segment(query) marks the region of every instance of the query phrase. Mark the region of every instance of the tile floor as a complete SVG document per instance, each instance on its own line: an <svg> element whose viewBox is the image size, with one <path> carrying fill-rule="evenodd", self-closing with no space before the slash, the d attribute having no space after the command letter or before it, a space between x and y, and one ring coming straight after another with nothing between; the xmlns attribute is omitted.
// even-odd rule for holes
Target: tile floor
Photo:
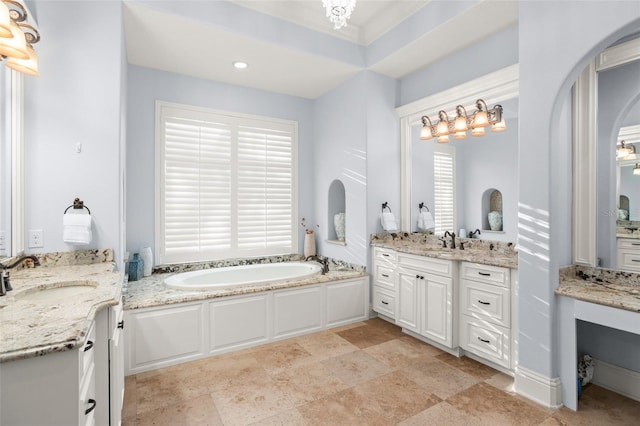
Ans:
<svg viewBox="0 0 640 426"><path fill-rule="evenodd" d="M465 357L457 358L402 333L398 327L379 319L371 320L336 329L127 377L125 385L124 425L463 425L640 425L640 403L593 385L585 387L578 413L567 409L552 410L541 407L511 392L512 378Z"/></svg>

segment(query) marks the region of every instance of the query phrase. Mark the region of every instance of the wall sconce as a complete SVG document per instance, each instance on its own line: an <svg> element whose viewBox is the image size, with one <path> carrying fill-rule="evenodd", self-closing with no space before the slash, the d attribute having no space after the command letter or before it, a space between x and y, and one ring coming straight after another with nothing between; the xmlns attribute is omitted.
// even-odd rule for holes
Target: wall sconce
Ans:
<svg viewBox="0 0 640 426"><path fill-rule="evenodd" d="M32 45L40 41L40 35L35 26L28 23L28 17L27 9L22 1L14 0L3 0L0 4L0 58L7 67L22 73L34 76L39 76L38 69L37 56Z"/></svg>
<svg viewBox="0 0 640 426"><path fill-rule="evenodd" d="M503 117L503 110L501 105L496 105L490 110L483 99L478 99L475 104L476 109L470 116L462 105L456 106L456 116L454 120L450 120L446 112L441 110L438 114L439 121L434 125L428 116L422 116L421 120L423 124L420 134L420 139L427 140L437 136L437 143L445 143L449 142L448 134L453 133L455 139L465 139L467 135L467 131L471 129L471 136L485 136L485 127L491 125L492 132L502 132L506 130L506 126Z"/></svg>

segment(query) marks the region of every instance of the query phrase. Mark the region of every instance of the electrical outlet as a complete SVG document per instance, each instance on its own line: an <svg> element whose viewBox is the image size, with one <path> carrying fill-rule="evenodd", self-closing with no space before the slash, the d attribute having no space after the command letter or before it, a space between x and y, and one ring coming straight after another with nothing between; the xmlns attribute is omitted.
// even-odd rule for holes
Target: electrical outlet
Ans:
<svg viewBox="0 0 640 426"><path fill-rule="evenodd" d="M42 248L43 246L43 231L41 230L29 230L29 248Z"/></svg>

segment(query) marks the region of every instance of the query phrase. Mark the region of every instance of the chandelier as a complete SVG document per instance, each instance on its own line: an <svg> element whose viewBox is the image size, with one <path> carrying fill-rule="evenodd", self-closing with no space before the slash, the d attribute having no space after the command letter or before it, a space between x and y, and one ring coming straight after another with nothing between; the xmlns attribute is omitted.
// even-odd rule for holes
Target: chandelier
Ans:
<svg viewBox="0 0 640 426"><path fill-rule="evenodd" d="M0 2L0 59L8 67L19 72L30 75L38 76L37 56L32 45L40 41L40 37L39 33L35 27L28 23L28 18L27 10L22 1L18 0L4 0Z"/></svg>
<svg viewBox="0 0 640 426"><path fill-rule="evenodd" d="M333 24L336 30L347 26L347 19L349 19L356 5L356 0L323 0L323 5L326 10L326 15Z"/></svg>
<svg viewBox="0 0 640 426"><path fill-rule="evenodd" d="M485 127L492 125L491 132L504 132L506 128L503 117L503 110L501 105L495 105L492 109L488 109L487 105L483 99L476 100L476 110L472 114L468 115L465 108L461 105L456 106L456 115L455 119L450 119L447 113L443 110L439 111L438 116L439 120L434 125L428 116L422 116L421 120L423 124L420 134L420 139L424 140L428 140L436 137L438 143L449 143L449 134L453 133L454 139L465 139L467 130L471 130L471 136L485 136Z"/></svg>

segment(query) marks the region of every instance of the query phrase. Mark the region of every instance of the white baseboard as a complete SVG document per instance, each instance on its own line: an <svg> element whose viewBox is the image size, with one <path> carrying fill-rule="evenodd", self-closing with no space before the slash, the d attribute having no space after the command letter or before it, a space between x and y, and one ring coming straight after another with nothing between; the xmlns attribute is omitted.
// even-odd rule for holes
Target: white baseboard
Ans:
<svg viewBox="0 0 640 426"><path fill-rule="evenodd" d="M517 393L540 404L550 408L558 408L562 406L562 401L561 382L559 378L549 378L522 367L518 367L515 372L515 389Z"/></svg>
<svg viewBox="0 0 640 426"><path fill-rule="evenodd" d="M613 365L594 358L594 374L592 382L597 385L628 397L635 400L640 401L640 373Z"/></svg>

